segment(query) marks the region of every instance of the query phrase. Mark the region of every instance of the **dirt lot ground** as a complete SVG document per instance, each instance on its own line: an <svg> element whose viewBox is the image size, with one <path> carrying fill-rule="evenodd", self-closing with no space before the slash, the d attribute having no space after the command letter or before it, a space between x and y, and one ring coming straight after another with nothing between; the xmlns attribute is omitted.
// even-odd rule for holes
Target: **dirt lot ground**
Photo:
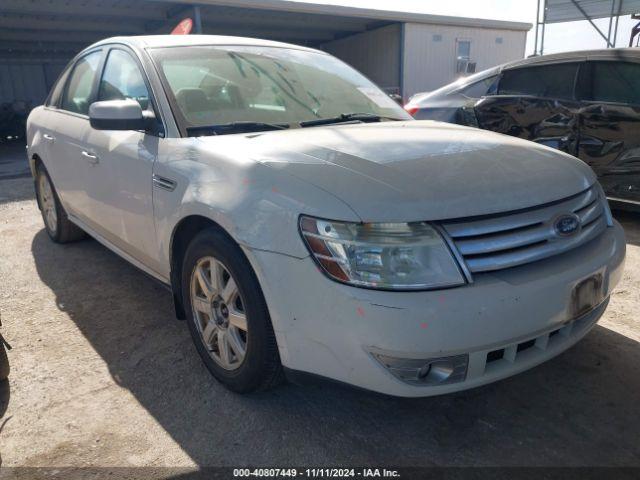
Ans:
<svg viewBox="0 0 640 480"><path fill-rule="evenodd" d="M628 234L627 270L601 323L577 346L555 359L528 372L493 385L453 395L423 399L396 399L329 385L305 386L286 385L272 392L243 397L228 392L211 378L196 355L184 323L174 320L170 294L93 240L62 246L53 244L47 237L32 194L31 180L25 178L0 180L0 310L5 335L12 345L10 382L0 391L0 448L4 466L79 466L308 465L449 465L640 466L640 322L640 215L620 215Z"/></svg>

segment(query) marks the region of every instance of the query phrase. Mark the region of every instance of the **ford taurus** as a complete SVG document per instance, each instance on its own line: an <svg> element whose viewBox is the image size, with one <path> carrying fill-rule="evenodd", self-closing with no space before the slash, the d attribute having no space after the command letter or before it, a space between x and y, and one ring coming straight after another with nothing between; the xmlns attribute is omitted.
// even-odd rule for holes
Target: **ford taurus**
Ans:
<svg viewBox="0 0 640 480"><path fill-rule="evenodd" d="M46 231L53 241L65 244L88 234L172 290L177 317L186 319L198 353L215 378L234 391L249 392L275 385L287 374L307 373L397 396L428 396L478 386L515 374L557 355L581 339L600 318L621 275L625 251L623 230L613 219L592 169L572 156L527 141L461 126L414 120L369 80L329 54L299 46L249 39L198 35L115 38L102 41L81 52L62 74L45 103L30 114L27 127L29 159Z"/></svg>

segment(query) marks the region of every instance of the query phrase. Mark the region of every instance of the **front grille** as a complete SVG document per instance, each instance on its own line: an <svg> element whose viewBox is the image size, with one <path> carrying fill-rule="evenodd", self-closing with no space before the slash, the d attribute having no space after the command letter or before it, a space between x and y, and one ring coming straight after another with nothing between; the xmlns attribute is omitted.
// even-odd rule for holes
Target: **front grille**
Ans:
<svg viewBox="0 0 640 480"><path fill-rule="evenodd" d="M581 193L559 201L533 208L503 214L442 222L441 225L452 239L458 251L463 258L470 272L475 273L499 270L529 263L568 251L585 243L601 234L607 228L607 218L600 188L597 184ZM579 216L580 228L575 234L568 236L560 236L555 232L554 222L560 215L573 214Z"/></svg>

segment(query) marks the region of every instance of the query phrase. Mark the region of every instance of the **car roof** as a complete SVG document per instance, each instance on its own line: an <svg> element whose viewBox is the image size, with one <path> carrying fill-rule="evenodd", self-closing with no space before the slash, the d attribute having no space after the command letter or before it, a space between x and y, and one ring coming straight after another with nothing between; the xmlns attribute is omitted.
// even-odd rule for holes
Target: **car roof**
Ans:
<svg viewBox="0 0 640 480"><path fill-rule="evenodd" d="M596 60L631 60L640 61L640 48L633 47L627 48L602 49L566 52L537 56L533 56L525 59L507 63L501 66L501 70L513 69L523 67L534 65L544 65L556 63L561 63L575 61Z"/></svg>
<svg viewBox="0 0 640 480"><path fill-rule="evenodd" d="M458 83L461 87L482 79L495 75L507 70L536 66L550 65L550 64L571 62L593 60L623 60L640 62L640 48L634 47L628 47L626 48L598 49L557 53L531 57L502 64L485 70L466 78Z"/></svg>
<svg viewBox="0 0 640 480"><path fill-rule="evenodd" d="M143 49L151 48L190 46L246 46L269 47L286 48L310 51L324 53L317 50L293 44L254 38L230 36L206 35L201 35L158 35L136 36L120 36L108 38L95 43L87 48L88 49L107 44L119 43Z"/></svg>
<svg viewBox="0 0 640 480"><path fill-rule="evenodd" d="M464 88L478 81L501 73L509 70L534 66L540 66L568 62L592 60L623 60L640 62L640 48L634 47L629 48L601 49L578 51L565 52L538 56L533 56L525 59L517 60L489 68L467 77L465 77L430 92L419 92L413 95L410 99L419 101L437 94L441 94L444 89L451 86L451 90L447 94Z"/></svg>

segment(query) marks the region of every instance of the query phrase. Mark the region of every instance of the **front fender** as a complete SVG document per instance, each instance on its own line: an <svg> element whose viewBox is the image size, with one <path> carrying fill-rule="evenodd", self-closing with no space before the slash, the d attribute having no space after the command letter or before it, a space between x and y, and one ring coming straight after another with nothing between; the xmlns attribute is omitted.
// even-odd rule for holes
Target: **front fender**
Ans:
<svg viewBox="0 0 640 480"><path fill-rule="evenodd" d="M308 252L298 232L298 220L300 213L357 222L362 221L347 204L331 194L300 179L271 167L254 162L222 168L223 162L216 166L186 160L179 165L172 163L173 178L178 176L176 191L170 192L154 188L154 211L158 233L161 263L170 268L172 239L177 227L184 219L194 216L204 217L216 223L239 244L246 248L269 251L299 258L308 257Z"/></svg>

